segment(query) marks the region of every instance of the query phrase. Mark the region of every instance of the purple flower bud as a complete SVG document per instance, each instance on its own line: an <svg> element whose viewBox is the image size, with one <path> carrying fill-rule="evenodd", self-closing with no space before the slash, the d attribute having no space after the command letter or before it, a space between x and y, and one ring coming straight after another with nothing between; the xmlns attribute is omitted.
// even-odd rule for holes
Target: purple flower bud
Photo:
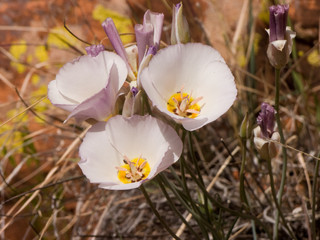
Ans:
<svg viewBox="0 0 320 240"><path fill-rule="evenodd" d="M257 118L257 123L260 127L262 133L264 137L268 138L272 138L271 137L274 131L275 121L275 110L272 106L265 102L261 104L261 110Z"/></svg>
<svg viewBox="0 0 320 240"><path fill-rule="evenodd" d="M269 38L270 42L272 42L278 40L283 40L285 39L286 31L286 25L289 7L289 5L274 5L269 8L270 16L269 24L270 26L270 34Z"/></svg>
<svg viewBox="0 0 320 240"><path fill-rule="evenodd" d="M157 53L157 46L153 45L155 46L150 46L148 50L147 55L151 55L149 54L154 55Z"/></svg>
<svg viewBox="0 0 320 240"><path fill-rule="evenodd" d="M143 24L145 25L140 24L136 24L135 27L135 32L138 50L139 59L139 63L141 62L145 54L146 48L148 46L154 45L153 44L153 40L154 30L151 24Z"/></svg>
<svg viewBox="0 0 320 240"><path fill-rule="evenodd" d="M134 87L133 88L132 86L131 91L134 97L136 96L139 91L138 88Z"/></svg>
<svg viewBox="0 0 320 240"><path fill-rule="evenodd" d="M139 57L139 62L140 64L146 52L146 48L155 45L158 50L159 47L163 23L164 15L159 13L152 12L149 10L147 10L144 15L144 17L143 24L136 24L135 27L136 40L137 42Z"/></svg>
<svg viewBox="0 0 320 240"><path fill-rule="evenodd" d="M102 24L102 26L112 45L116 53L123 59L126 64L128 70L128 74L129 78L134 79L135 79L135 77L131 66L129 62L127 53L120 38L119 34L113 21L111 18L107 18Z"/></svg>
<svg viewBox="0 0 320 240"><path fill-rule="evenodd" d="M125 61L128 66L128 61L127 54L124 47L119 35L119 34L112 19L111 18L107 18L102 24L102 26L112 45L117 54Z"/></svg>
<svg viewBox="0 0 320 240"><path fill-rule="evenodd" d="M88 55L92 57L96 57L100 52L104 51L104 46L101 44L97 44L99 45L92 45L85 48L86 51Z"/></svg>

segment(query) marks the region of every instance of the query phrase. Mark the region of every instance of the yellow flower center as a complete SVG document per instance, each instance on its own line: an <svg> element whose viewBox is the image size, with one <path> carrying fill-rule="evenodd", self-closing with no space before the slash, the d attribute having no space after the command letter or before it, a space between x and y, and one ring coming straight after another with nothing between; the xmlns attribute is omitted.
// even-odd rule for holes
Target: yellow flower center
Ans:
<svg viewBox="0 0 320 240"><path fill-rule="evenodd" d="M126 164L119 166L121 167L117 167L118 171L118 177L121 182L125 184L132 183L140 181L144 179L149 175L150 171L150 166L146 160L140 157L138 158L134 158L133 160L129 160L126 156L123 162Z"/></svg>
<svg viewBox="0 0 320 240"><path fill-rule="evenodd" d="M195 99L188 94L181 91L179 91L171 96L168 101L167 104L167 109L171 112L179 116L191 118L194 118L198 116L202 107L197 103L204 97L199 97Z"/></svg>

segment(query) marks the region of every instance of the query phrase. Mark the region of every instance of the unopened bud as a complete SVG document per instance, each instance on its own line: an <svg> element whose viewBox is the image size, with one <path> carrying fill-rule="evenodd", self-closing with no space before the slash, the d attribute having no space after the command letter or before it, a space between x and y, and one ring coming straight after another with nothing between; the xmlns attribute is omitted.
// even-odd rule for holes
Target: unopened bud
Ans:
<svg viewBox="0 0 320 240"><path fill-rule="evenodd" d="M289 6L287 5L277 5L269 7L270 15L270 22L269 20L270 29L267 31L269 35L269 43L267 51L267 55L271 65L276 68L279 69L283 67L287 64L289 60L289 56L292 51L292 43L293 45L292 39L296 36L295 32L291 31L290 27L286 27L287 18L288 14Z"/></svg>
<svg viewBox="0 0 320 240"><path fill-rule="evenodd" d="M182 3L177 3L173 8L172 24L171 35L171 44L183 43L187 43L190 42L190 33L188 23L184 15L183 14L183 7Z"/></svg>
<svg viewBox="0 0 320 240"><path fill-rule="evenodd" d="M240 137L245 139L247 138L248 122L248 113L246 113L243 120L241 124L239 133Z"/></svg>

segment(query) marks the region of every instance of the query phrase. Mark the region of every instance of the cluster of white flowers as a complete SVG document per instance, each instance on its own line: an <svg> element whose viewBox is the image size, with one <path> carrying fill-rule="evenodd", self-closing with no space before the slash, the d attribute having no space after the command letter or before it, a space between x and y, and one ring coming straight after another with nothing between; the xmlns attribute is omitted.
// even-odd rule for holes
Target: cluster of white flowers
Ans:
<svg viewBox="0 0 320 240"><path fill-rule="evenodd" d="M179 159L183 148L182 142L176 131L168 124L143 112L149 102L152 104L152 115L163 115L162 119L172 119L189 131L193 131L215 120L227 111L234 102L237 92L233 76L221 55L214 48L198 43L185 43L189 38L186 22L182 14L182 5L178 4L175 8L174 14L173 45L161 49L160 43L163 21L163 14L155 13L149 11L145 13L143 24L137 24L135 28L137 45L124 48L112 19L107 19L102 25L112 44L116 53L106 51L102 45L94 45L86 48L88 55L82 56L63 66L58 73L55 80L51 81L48 87L48 96L52 104L71 112L66 121L72 117L79 121L96 122L87 133L80 147L80 160L79 165L86 177L93 183L98 183L101 188L112 189L130 189L135 188L167 168ZM116 101L122 97L124 101ZM142 97L145 93L148 99Z"/></svg>

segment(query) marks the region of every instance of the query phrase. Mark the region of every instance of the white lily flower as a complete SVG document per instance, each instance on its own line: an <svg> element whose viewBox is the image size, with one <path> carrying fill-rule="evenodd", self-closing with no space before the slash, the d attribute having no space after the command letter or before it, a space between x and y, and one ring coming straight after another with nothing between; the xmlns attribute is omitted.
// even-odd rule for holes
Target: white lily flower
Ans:
<svg viewBox="0 0 320 240"><path fill-rule="evenodd" d="M131 119L118 115L105 122L100 122L94 125L87 133L80 147L80 154L81 160L78 164L91 183L98 183L101 188L117 190L121 190L137 188L144 182L151 179L178 160L182 152L182 142L173 128L159 120L150 116L142 116L134 115Z"/></svg>
<svg viewBox="0 0 320 240"><path fill-rule="evenodd" d="M159 110L172 118L177 122L182 124L184 128L190 131L195 130L217 119L229 109L235 100L237 93L233 75L221 55L214 49L208 46L198 43L190 43L186 44L179 44L173 45L159 51L151 60L148 67L142 71L140 80L145 91L152 102Z"/></svg>
<svg viewBox="0 0 320 240"><path fill-rule="evenodd" d="M127 74L127 68L125 62L116 54L111 52L103 51L96 56L84 55L64 65L59 71L56 77L56 79L50 82L48 88L48 97L52 104L66 110L71 112L66 121L70 118L73 117L80 121L92 118L96 120L103 120L113 113L114 107L117 97L118 92L126 80Z"/></svg>

